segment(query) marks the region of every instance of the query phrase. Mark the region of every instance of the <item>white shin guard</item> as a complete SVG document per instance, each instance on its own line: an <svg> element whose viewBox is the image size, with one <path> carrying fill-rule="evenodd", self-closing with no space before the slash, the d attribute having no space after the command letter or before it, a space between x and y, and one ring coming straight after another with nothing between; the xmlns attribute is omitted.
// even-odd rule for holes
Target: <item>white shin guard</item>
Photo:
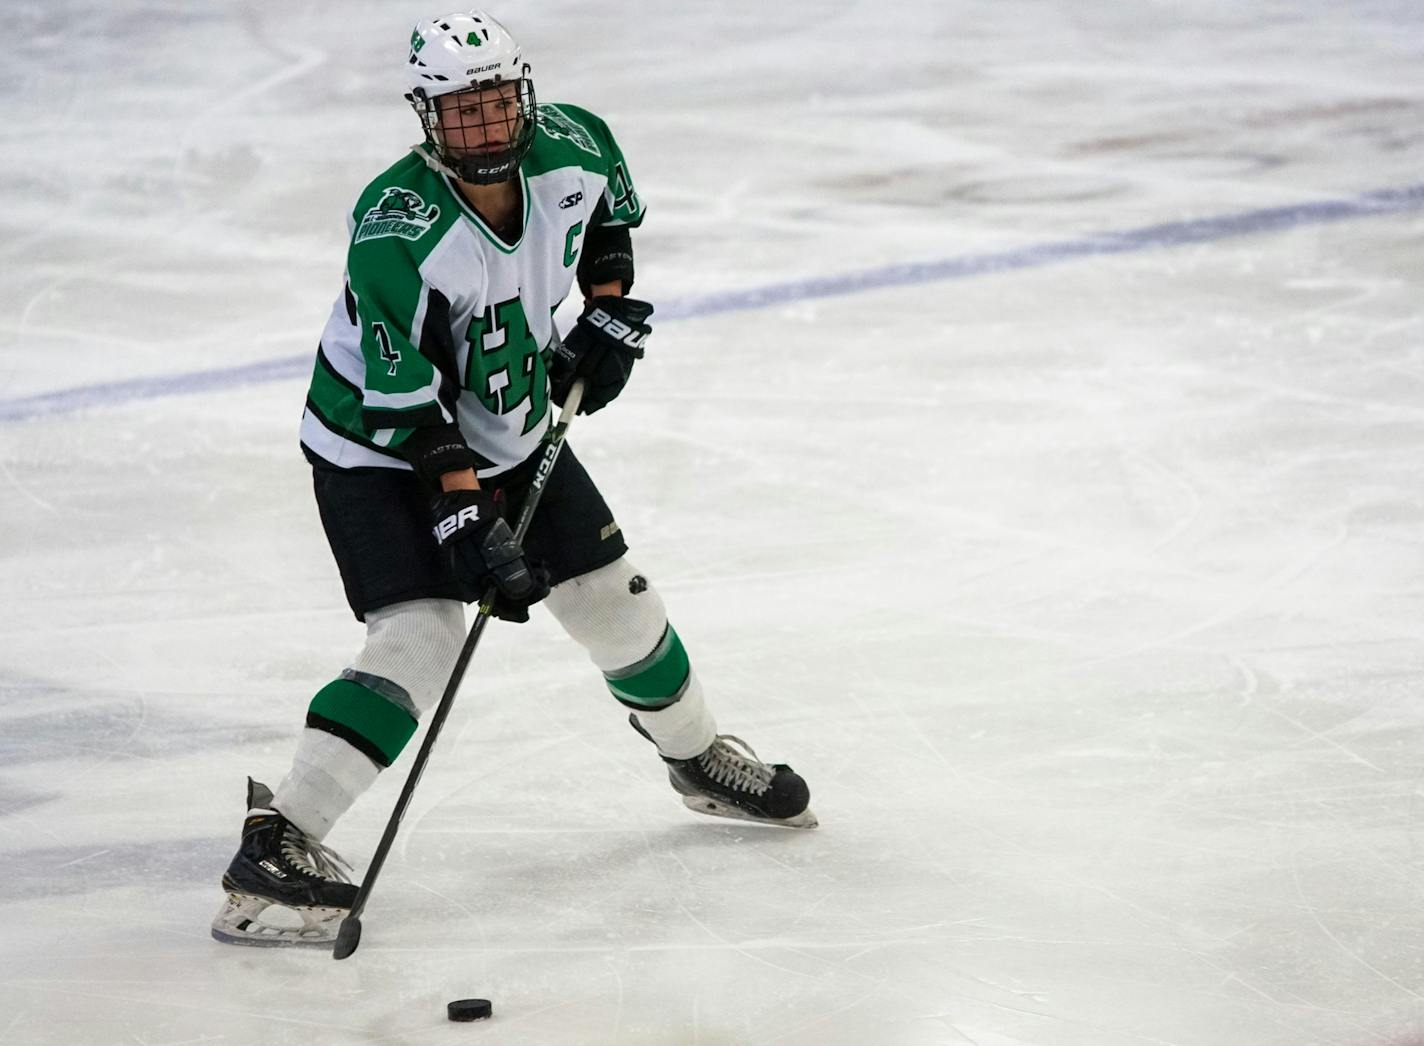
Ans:
<svg viewBox="0 0 1424 1046"><path fill-rule="evenodd" d="M378 692L417 717L432 708L443 691L466 635L463 605L451 600L423 599L393 605L367 614L367 642L343 676ZM275 792L273 806L305 832L321 841L335 822L376 779L381 767L346 741L327 732L307 727L302 730L292 767Z"/></svg>
<svg viewBox="0 0 1424 1046"><path fill-rule="evenodd" d="M303 727L292 766L277 788L272 803L273 807L318 841L323 840L336 821L375 781L380 771L378 765L344 740L322 730Z"/></svg>
<svg viewBox="0 0 1424 1046"><path fill-rule="evenodd" d="M613 695L633 710L664 756L688 759L703 752L716 737L716 725L704 701L701 686L667 618L663 601L646 579L623 557L615 562L555 586L545 604L568 634L587 650L593 663L603 672Z"/></svg>
<svg viewBox="0 0 1424 1046"><path fill-rule="evenodd" d="M466 637L464 607L454 600L422 599L382 608L367 615L367 642L350 667L352 671L388 681L407 694L419 713L427 712L436 704L448 682L452 668Z"/></svg>
<svg viewBox="0 0 1424 1046"><path fill-rule="evenodd" d="M639 710L634 713L639 723L654 740L660 753L670 758L690 759L707 750L717 736L716 725L705 703L700 685L694 675L689 686L680 699L672 705L656 710Z"/></svg>

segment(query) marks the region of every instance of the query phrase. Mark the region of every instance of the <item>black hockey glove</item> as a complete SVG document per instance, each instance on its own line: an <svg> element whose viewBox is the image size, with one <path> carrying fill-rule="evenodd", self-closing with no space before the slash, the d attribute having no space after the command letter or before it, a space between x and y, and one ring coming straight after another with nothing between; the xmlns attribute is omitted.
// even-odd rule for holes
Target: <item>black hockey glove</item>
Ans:
<svg viewBox="0 0 1424 1046"><path fill-rule="evenodd" d="M529 621L528 607L549 594L548 571L530 564L505 520L500 516L497 498L484 489L448 491L438 496L433 503L435 523L433 533L465 600L471 602L480 599L491 582L497 587L492 613L505 620L519 622Z"/></svg>
<svg viewBox="0 0 1424 1046"><path fill-rule="evenodd" d="M585 378L585 388L578 413L589 414L597 411L616 398L628 381L634 362L644 356L644 344L651 330L647 320L654 310L652 304L633 298L604 295L591 299L579 319L556 349L549 366L552 397L557 405L563 406L566 395L575 380Z"/></svg>

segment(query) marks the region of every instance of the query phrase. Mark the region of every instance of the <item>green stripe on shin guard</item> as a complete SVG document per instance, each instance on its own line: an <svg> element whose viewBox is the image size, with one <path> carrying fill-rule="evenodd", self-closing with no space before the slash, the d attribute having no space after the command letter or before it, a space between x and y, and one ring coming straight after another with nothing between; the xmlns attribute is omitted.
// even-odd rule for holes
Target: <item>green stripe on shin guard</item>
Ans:
<svg viewBox="0 0 1424 1046"><path fill-rule="evenodd" d="M309 708L308 725L343 738L383 767L391 765L415 732L418 722L404 707L374 690L347 679L337 679L314 695Z"/></svg>
<svg viewBox="0 0 1424 1046"><path fill-rule="evenodd" d="M624 669L604 673L606 682L614 697L624 704L637 709L654 710L666 707L676 702L686 690L690 676L690 662L679 637L669 623L655 650L641 661Z"/></svg>

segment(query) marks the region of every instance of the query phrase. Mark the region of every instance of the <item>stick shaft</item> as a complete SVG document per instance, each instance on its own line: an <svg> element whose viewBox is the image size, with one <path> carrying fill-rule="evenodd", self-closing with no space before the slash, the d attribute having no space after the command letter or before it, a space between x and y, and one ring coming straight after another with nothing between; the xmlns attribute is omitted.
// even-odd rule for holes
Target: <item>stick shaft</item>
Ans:
<svg viewBox="0 0 1424 1046"><path fill-rule="evenodd" d="M491 582L480 602L478 612L457 659L441 698L432 715L423 740L348 914L341 925L359 918L394 842L398 830L473 655L491 615L497 589ZM558 419L546 438L543 454L520 511L514 531L516 541L522 544L582 396L584 383L578 380L570 390ZM346 951L338 947L336 957L343 958L355 949L354 940Z"/></svg>

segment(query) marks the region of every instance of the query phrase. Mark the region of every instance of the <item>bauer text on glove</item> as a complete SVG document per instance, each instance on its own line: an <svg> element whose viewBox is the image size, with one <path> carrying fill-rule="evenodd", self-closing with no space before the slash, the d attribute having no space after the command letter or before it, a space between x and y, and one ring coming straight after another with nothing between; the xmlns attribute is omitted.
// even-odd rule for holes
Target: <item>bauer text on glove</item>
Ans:
<svg viewBox="0 0 1424 1046"><path fill-rule="evenodd" d="M647 320L654 310L652 305L642 300L612 295L601 295L590 299L578 320L556 348L549 366L552 395L556 404L562 406L568 391L576 379L585 379L585 389L579 410L581 414L594 413L616 398L628 381L634 362L644 356L644 345L652 329Z"/></svg>
<svg viewBox="0 0 1424 1046"><path fill-rule="evenodd" d="M479 600L490 583L496 586L495 614L507 620L528 621L527 607L544 598L549 592L546 573L530 564L505 520L500 516L495 498L486 489L448 491L434 500L434 534L464 600Z"/></svg>

